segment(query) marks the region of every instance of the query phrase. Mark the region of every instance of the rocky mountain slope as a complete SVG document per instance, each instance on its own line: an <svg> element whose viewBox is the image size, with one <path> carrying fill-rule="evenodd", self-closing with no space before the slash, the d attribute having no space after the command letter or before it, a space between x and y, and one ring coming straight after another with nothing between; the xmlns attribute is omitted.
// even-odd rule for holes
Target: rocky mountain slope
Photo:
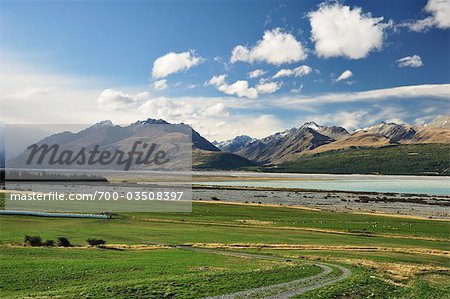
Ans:
<svg viewBox="0 0 450 299"><path fill-rule="evenodd" d="M280 132L261 139L243 138L237 138L221 143L216 143L217 147L224 151L235 153L259 164L277 164L296 159L300 156L319 153L334 150L342 150L350 148L381 147L393 145L422 144L450 144L450 116L446 115L437 118L429 124L420 126L412 126L403 124L389 123L382 122L376 125L355 131L351 133L341 127L333 126L329 127L320 125L314 122L308 122L299 127Z"/></svg>
<svg viewBox="0 0 450 299"><path fill-rule="evenodd" d="M134 122L128 126L119 126L115 125L110 121L103 121L76 133L65 131L45 138L37 143L39 145L46 144L50 146L56 144L60 147L60 151L66 150L70 150L76 153L83 148L90 150L99 145L99 151L107 151L114 153L117 149L127 153L136 141L150 144L155 143L159 145L159 149L165 150L167 154L172 157L173 165L169 163L165 167L173 168L179 166L183 169L187 169L194 165L194 167L202 167L203 164L212 165L211 161L215 161L214 166L220 169L231 169L243 166L253 165L253 163L244 158L234 154L221 152L219 149L186 124L172 124L160 119L150 119ZM8 167L17 166L23 167L25 162L29 156L31 150L26 150L15 158L8 162ZM133 165L134 169L148 169L149 165ZM98 166L104 169L110 169L106 167L116 167L109 165ZM36 164L34 167L39 168L44 167ZM189 153L192 149L192 161Z"/></svg>
<svg viewBox="0 0 450 299"><path fill-rule="evenodd" d="M319 125L314 122L307 122L298 128L294 128L265 137L261 139L243 138L241 136L225 142L215 144L222 150L237 154L250 160L262 164L274 164L290 160L297 154L310 151L314 149L341 139L349 134L344 128L335 126L329 127Z"/></svg>
<svg viewBox="0 0 450 299"><path fill-rule="evenodd" d="M216 141L213 141L212 144L221 150L225 152L229 152L233 153L238 151L248 143L254 139L249 136L245 135L241 135L229 140L220 142Z"/></svg>
<svg viewBox="0 0 450 299"><path fill-rule="evenodd" d="M431 128L446 129L450 129L450 115L443 115L436 118L431 122L430 123L425 125L426 127Z"/></svg>
<svg viewBox="0 0 450 299"><path fill-rule="evenodd" d="M119 149L128 147L137 140L145 142L157 141L163 143L168 140L173 143L179 143L187 138L192 149L192 164L194 168L234 169L247 166L257 165L277 165L297 160L304 156L313 155L334 151L344 151L350 149L379 148L394 146L400 146L426 144L450 144L450 116L446 115L437 118L428 124L419 126L382 122L376 125L362 129L356 130L350 133L344 128L336 126L323 126L313 122L308 122L297 128L293 128L259 139L244 135L238 136L230 140L222 142L210 142L186 124L172 124L160 119L150 119L139 121L124 127L117 126L109 121L103 121L77 133L64 132L44 138L40 143L57 143L66 148L75 149L83 146L87 148L96 144L107 149ZM156 125L166 125L163 134L155 129Z"/></svg>

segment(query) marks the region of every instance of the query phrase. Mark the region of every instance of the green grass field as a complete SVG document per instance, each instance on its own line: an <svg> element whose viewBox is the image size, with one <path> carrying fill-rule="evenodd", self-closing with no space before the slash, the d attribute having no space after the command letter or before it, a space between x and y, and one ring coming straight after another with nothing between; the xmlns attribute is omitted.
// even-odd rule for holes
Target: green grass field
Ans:
<svg viewBox="0 0 450 299"><path fill-rule="evenodd" d="M1 255L3 261L1 282L3 298L30 296L90 296L96 298L125 296L133 297L138 296L156 298L175 296L179 298L188 298L219 294L244 289L249 286L259 286L288 281L318 273L320 269L314 266L292 264L288 266L272 261L261 261L173 249L165 249L145 251L121 251L94 249L29 248L2 248Z"/></svg>
<svg viewBox="0 0 450 299"><path fill-rule="evenodd" d="M357 148L342 150L336 150L310 155L304 155L293 161L279 165L275 168L261 168L262 171L289 172L314 173L366 174L378 173L383 174L402 174L419 175L428 174L449 175L450 148L450 144L417 144L413 145L407 145L372 148Z"/></svg>
<svg viewBox="0 0 450 299"><path fill-rule="evenodd" d="M450 290L448 282L450 266L448 258L450 222L433 220L319 211L281 207L234 205L230 204L195 202L192 213L125 213L117 215L112 220L102 219L50 218L22 216L0 216L0 245L2 264L2 274L0 280L0 293L4 298L30 296L56 296L75 297L81 293L93 297L113 297L196 298L276 283L314 274L319 269L301 264L291 264L218 255L202 252L192 252L175 248L152 250L118 250L75 248L50 248L12 247L12 244L21 244L25 235L39 235L44 239L55 239L60 236L68 237L73 244L85 246L87 238L102 238L109 244L168 244L205 243L209 246L219 246L230 250L229 244L249 245L249 249L231 249L284 256L292 260L319 260L347 265L354 271L349 279L311 292L301 298L368 298L385 298L394 293L397 298L445 298L444 292ZM272 249L284 244L311 246L302 250Z"/></svg>

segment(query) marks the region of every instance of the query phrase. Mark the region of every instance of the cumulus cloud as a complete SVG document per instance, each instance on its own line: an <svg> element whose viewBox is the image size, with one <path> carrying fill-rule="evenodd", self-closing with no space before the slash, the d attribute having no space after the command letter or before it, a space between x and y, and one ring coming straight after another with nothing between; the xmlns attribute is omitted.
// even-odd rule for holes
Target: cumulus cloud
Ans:
<svg viewBox="0 0 450 299"><path fill-rule="evenodd" d="M410 30L418 32L423 32L433 27L436 27L442 29L446 29L450 28L450 0L429 0L423 10L432 15L420 20L412 21L404 23L403 25L408 27Z"/></svg>
<svg viewBox="0 0 450 299"><path fill-rule="evenodd" d="M152 74L153 78L157 79L161 79L166 77L171 74L180 72L188 69L201 63L204 59L195 55L194 51L186 51L188 52L177 53L171 52L167 54L156 59L153 64Z"/></svg>
<svg viewBox="0 0 450 299"><path fill-rule="evenodd" d="M264 62L278 66L285 63L294 63L306 59L307 55L307 52L303 45L290 33L284 32L279 28L265 31L262 39L258 41L254 47L248 47L240 45L236 46L232 51L230 62L233 63L240 61L251 63L256 62Z"/></svg>
<svg viewBox="0 0 450 299"><path fill-rule="evenodd" d="M259 69L255 69L257 70L252 71L247 74L249 77L250 78L257 78L262 76L266 74L267 72L263 70Z"/></svg>
<svg viewBox="0 0 450 299"><path fill-rule="evenodd" d="M270 94L275 92L281 88L281 84L277 82L270 82L266 83L261 83L257 85L256 84L256 89L259 93L264 94Z"/></svg>
<svg viewBox="0 0 450 299"><path fill-rule="evenodd" d="M167 88L168 87L167 80L163 79L161 80L155 81L153 84L154 88L157 90L163 90Z"/></svg>
<svg viewBox="0 0 450 299"><path fill-rule="evenodd" d="M208 81L208 85L219 86L227 83L226 82L227 75L223 74L224 75L214 76Z"/></svg>
<svg viewBox="0 0 450 299"><path fill-rule="evenodd" d="M423 66L423 63L420 56L416 55L412 55L414 56L407 56L397 60L396 62L399 68L400 67L410 67L417 68Z"/></svg>
<svg viewBox="0 0 450 299"><path fill-rule="evenodd" d="M204 136L212 140L216 139L223 140L229 139L241 134L245 134L256 137L264 137L282 129L281 123L274 115L266 114L256 116L248 114L243 111L238 114L233 114L228 109L242 106L242 99L232 98L202 98L194 97L176 98L158 97L154 98L148 93L128 93L120 90L112 89L107 89L102 92L98 98L98 107L101 111L105 111L110 115L115 111L122 114L124 110L129 114L132 110L134 119L130 121L135 121L137 117L148 118L160 118L173 123L178 123L183 122L190 125ZM251 101L253 108L256 102Z"/></svg>
<svg viewBox="0 0 450 299"><path fill-rule="evenodd" d="M256 98L258 96L258 92L255 88L249 87L248 81L244 80L239 80L229 85L226 81L226 75L221 75L219 76L214 76L209 80L208 84L216 87L220 91L226 94L232 95L236 95L239 97L246 97L252 99Z"/></svg>
<svg viewBox="0 0 450 299"><path fill-rule="evenodd" d="M250 87L248 81L244 80L238 80L231 84L228 84L226 81L227 75L220 75L218 76L214 76L206 83L209 85L215 86L218 90L226 94L232 95L236 95L239 97L245 97L251 99L257 98L258 94L269 94L275 92L281 88L281 84L277 82L268 82L262 78L260 81L255 87Z"/></svg>
<svg viewBox="0 0 450 299"><path fill-rule="evenodd" d="M249 88L249 86L248 81L244 80L239 80L229 85L227 84L226 84L219 86L218 89L223 92L227 94L234 95L236 95L240 97L246 97L252 99L256 98L258 94L256 89L254 88Z"/></svg>
<svg viewBox="0 0 450 299"><path fill-rule="evenodd" d="M278 78L286 76L290 76L301 77L307 75L312 72L312 68L306 65L302 65L293 69L282 69L277 72L273 77L274 78Z"/></svg>
<svg viewBox="0 0 450 299"><path fill-rule="evenodd" d="M383 45L384 29L389 25L382 22L383 18L373 18L370 13L363 13L361 8L357 7L353 9L340 3L322 3L317 10L308 13L311 27L311 38L315 45L315 51L318 56L327 58L341 56L352 59L359 59L364 58L372 51L381 49Z"/></svg>
<svg viewBox="0 0 450 299"><path fill-rule="evenodd" d="M349 70L345 70L335 81L337 82L348 79L353 76L353 73Z"/></svg>
<svg viewBox="0 0 450 299"><path fill-rule="evenodd" d="M202 135L210 140L226 140L241 134L246 134L255 137L263 137L274 133L282 128L281 122L274 116L266 114L257 116L251 115L245 113L234 114L229 112L228 108L229 99L215 99L209 98L201 99L183 98L175 99L161 97L153 99L149 99L136 108L144 115L154 118L161 118L173 123L183 122L190 125Z"/></svg>
<svg viewBox="0 0 450 299"><path fill-rule="evenodd" d="M101 110L112 111L137 111L147 116L164 119L168 121L174 121L176 122L189 120L190 118L213 117L221 115L227 115L226 106L220 101L211 101L180 98L175 99L163 97L153 97L147 92L132 94L120 90L110 89L105 89L100 95L97 100L98 106Z"/></svg>

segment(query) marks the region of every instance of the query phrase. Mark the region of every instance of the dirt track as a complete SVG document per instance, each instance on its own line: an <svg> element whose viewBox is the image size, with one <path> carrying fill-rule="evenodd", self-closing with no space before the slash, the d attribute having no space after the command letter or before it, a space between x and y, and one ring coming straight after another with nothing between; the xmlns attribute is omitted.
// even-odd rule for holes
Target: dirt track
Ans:
<svg viewBox="0 0 450 299"><path fill-rule="evenodd" d="M290 298L297 295L346 279L351 274L350 270L339 265L317 262L311 262L310 264L321 268L322 272L316 275L284 283L260 287L243 291L204 298L205 299L229 299L248 298L271 299L281 299ZM280 261L288 261L285 258L263 255L235 252L217 250L211 249L187 247L188 246L178 246L178 248L188 250L206 252L214 254L218 254L246 258L262 259ZM333 268L338 270L341 273L338 275L333 275Z"/></svg>

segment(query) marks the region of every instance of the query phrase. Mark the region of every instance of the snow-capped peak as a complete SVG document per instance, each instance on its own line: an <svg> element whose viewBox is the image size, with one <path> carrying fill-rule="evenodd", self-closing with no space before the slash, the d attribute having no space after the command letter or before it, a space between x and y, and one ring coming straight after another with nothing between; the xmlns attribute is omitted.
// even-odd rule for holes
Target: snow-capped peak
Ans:
<svg viewBox="0 0 450 299"><path fill-rule="evenodd" d="M93 127L97 128L100 127L110 127L114 126L111 120L103 120L105 121L101 121L92 126Z"/></svg>
<svg viewBox="0 0 450 299"><path fill-rule="evenodd" d="M314 130L318 130L322 128L324 127L320 125L319 125L313 121L308 122L304 123L301 127L304 128L309 128Z"/></svg>

